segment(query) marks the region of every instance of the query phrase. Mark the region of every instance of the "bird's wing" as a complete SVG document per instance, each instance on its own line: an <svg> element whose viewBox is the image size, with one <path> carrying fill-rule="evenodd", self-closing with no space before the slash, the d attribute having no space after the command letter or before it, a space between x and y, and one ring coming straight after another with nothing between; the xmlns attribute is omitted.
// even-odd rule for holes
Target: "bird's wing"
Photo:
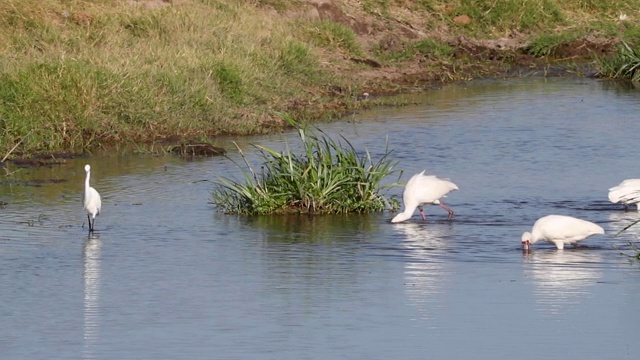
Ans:
<svg viewBox="0 0 640 360"><path fill-rule="evenodd" d="M442 198L446 196L450 191L457 190L458 188L453 182L446 180L440 179L435 176L423 176L420 180L416 192L417 196L421 201L421 203L431 203Z"/></svg>
<svg viewBox="0 0 640 360"><path fill-rule="evenodd" d="M92 204L96 209L98 214L100 213L101 209L101 197L97 190L95 190L92 186L90 189L91 194L90 201Z"/></svg>
<svg viewBox="0 0 640 360"><path fill-rule="evenodd" d="M591 235L604 233L604 230L597 224L584 220L567 216L555 215L551 215L538 220L535 224L532 232L534 237L549 240L559 240L567 242L579 241Z"/></svg>
<svg viewBox="0 0 640 360"><path fill-rule="evenodd" d="M611 202L616 203L620 202L625 204L629 204L633 203L640 202L640 179L627 179L617 186L610 188L608 196Z"/></svg>

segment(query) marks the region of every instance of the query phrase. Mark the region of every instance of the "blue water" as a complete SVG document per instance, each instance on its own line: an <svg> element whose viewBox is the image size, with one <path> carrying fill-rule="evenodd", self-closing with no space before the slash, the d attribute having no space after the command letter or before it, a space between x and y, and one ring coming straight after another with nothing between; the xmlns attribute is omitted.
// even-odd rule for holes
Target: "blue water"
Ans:
<svg viewBox="0 0 640 360"><path fill-rule="evenodd" d="M640 91L592 79L525 79L452 85L420 95L420 105L366 112L320 127L329 134L344 134L359 149L368 149L375 158L384 152L386 138L403 173L401 181L422 170L453 180L461 190L449 194L446 203L457 212L452 222L440 207L427 207L427 223L417 214L407 223L390 224L393 213L342 216L246 217L221 214L210 203L210 191L217 176L240 176L237 166L224 157L185 161L169 155L129 156L109 154L74 160L53 168L23 169L0 179L0 231L0 359L284 359L539 359L544 358L635 359L640 323L636 302L640 297L640 262L625 255L633 253L628 242L638 241L640 229L632 228L616 238L615 233L640 216L608 202L606 190L626 178L639 177L635 147L640 129ZM537 243L529 255L520 251L520 236L538 217L552 213L572 215L600 223L608 234L588 238L580 248L558 251L551 245ZM96 221L97 236L87 238L86 219L80 201L86 163L92 164L92 185L103 195L103 211ZM241 160L231 141L236 140L245 153L252 154L251 142L274 147L296 146L296 133L273 136L219 140L236 162ZM401 197L402 188L393 188L389 194Z"/></svg>

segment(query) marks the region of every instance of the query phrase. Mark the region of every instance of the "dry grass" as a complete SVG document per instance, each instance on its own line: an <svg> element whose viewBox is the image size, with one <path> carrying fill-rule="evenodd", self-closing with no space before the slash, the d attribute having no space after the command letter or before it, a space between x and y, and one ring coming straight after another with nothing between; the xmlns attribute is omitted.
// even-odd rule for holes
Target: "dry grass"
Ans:
<svg viewBox="0 0 640 360"><path fill-rule="evenodd" d="M41 150L85 148L126 140L149 141L169 135L181 137L202 134L260 132L262 124L271 118L270 113L282 100L308 96L300 90L325 76L310 48L292 37L292 27L277 17L266 17L257 8L232 2L186 2L182 5L150 9L118 2L75 1L69 5L53 0L43 7L39 1L10 1L0 4L1 28L13 28L13 32L1 32L0 99L6 106L2 112L5 140L10 144L31 129L36 129L26 148ZM276 105L267 109L264 104Z"/></svg>
<svg viewBox="0 0 640 360"><path fill-rule="evenodd" d="M623 12L631 19L637 19L640 0L613 0L575 1L538 0L526 2L527 8L522 8L519 1L439 0L406 1L394 0L333 0L335 6L320 19L307 15L311 6L302 0L174 0L170 1L50 0L4 0L0 5L0 153L7 153L12 146L24 138L20 148L26 152L82 150L126 142L147 142L167 138L201 137L225 133L240 134L266 132L285 126L275 112L285 112L302 121L327 118L340 111L356 109L362 104L353 101L365 86L375 88L377 82L393 82L415 73L422 79L454 80L459 75L450 71L448 76L441 76L443 66L450 69L483 69L465 58L454 59L448 40L462 34L471 37L499 37L514 31L529 31L532 37L548 34L550 29L565 29L571 36L539 39L536 53L544 55L561 40L586 32L597 32L606 36L621 34L631 39L640 39L637 24L616 18ZM471 15L472 22L467 25L457 24L451 19L460 14ZM352 61L353 57L368 60L380 68Z"/></svg>

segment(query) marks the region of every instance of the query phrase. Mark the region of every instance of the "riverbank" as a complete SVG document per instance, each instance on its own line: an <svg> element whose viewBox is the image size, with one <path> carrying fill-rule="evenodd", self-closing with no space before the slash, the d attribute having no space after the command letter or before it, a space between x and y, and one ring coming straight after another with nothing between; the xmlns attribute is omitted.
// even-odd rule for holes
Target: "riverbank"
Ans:
<svg viewBox="0 0 640 360"><path fill-rule="evenodd" d="M598 71L593 60L612 54L621 40L634 44L640 39L640 28L636 25L640 0L596 2L538 0L527 2L462 0L454 3L442 1L340 0L295 0L239 1L235 0L73 1L6 1L0 4L0 118L2 125L0 154L21 157L51 152L83 152L116 145L192 140L203 141L221 134L239 135L279 131L288 125L279 114L285 113L302 122L325 121L365 107L403 101L381 95L423 90L437 84L496 76L518 76L571 74L588 75Z"/></svg>

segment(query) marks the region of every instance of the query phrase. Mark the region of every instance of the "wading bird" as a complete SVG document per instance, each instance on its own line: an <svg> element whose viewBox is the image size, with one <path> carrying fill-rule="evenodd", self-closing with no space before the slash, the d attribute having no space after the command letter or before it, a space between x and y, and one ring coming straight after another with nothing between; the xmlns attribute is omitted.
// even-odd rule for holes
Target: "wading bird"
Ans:
<svg viewBox="0 0 640 360"><path fill-rule="evenodd" d="M629 205L634 205L634 204L638 207L638 211L640 211L640 179L628 179L623 181L618 185L609 189L608 195L609 199L612 203L622 203L625 207L626 210Z"/></svg>
<svg viewBox="0 0 640 360"><path fill-rule="evenodd" d="M560 250L564 249L564 244L575 244L593 235L600 234L604 234L604 229L595 223L569 216L557 215L547 215L537 220L534 224L531 232L523 232L521 240L524 250L528 250L531 245L541 240L554 244Z"/></svg>
<svg viewBox="0 0 640 360"><path fill-rule="evenodd" d="M448 207L439 200L444 197L451 191L458 190L457 185L447 179L441 179L433 175L425 175L425 170L420 173L416 174L408 181L403 194L404 211L395 216L390 222L395 223L401 222L411 218L416 208L419 209L422 219L426 221L426 216L423 209L423 205L433 204L438 205L445 209L448 213L448 219L452 218L454 214L453 210Z"/></svg>
<svg viewBox="0 0 640 360"><path fill-rule="evenodd" d="M90 173L91 167L87 164L84 168L86 173L85 184L85 188L83 198L83 202L84 208L87 213L89 225L89 232L94 232L94 225L96 216L100 213L101 207L101 199L100 195L94 188L90 186Z"/></svg>

